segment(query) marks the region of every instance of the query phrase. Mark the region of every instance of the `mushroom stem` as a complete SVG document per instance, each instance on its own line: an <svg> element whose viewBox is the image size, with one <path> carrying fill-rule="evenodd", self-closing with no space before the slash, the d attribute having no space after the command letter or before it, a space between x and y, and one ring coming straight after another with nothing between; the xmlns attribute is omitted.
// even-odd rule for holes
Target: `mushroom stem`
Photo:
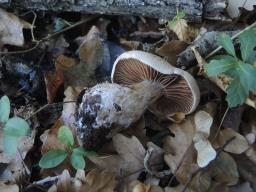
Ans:
<svg viewBox="0 0 256 192"><path fill-rule="evenodd" d="M147 80L130 86L123 86L113 83L103 83L86 90L82 97L81 103L78 106L76 116L76 123L78 138L83 146L88 149L94 149L99 147L107 141L107 137L112 129L122 130L128 128L142 116L148 106L155 102L160 97L164 94L164 88L160 83Z"/></svg>

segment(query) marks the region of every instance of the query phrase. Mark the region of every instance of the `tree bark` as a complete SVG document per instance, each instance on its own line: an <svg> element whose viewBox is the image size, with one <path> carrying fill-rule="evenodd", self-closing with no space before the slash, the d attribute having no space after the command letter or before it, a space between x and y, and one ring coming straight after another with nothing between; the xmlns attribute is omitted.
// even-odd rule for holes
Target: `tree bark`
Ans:
<svg viewBox="0 0 256 192"><path fill-rule="evenodd" d="M0 0L0 5L9 6L7 7L16 8L29 9L47 11L68 11L77 12L98 14L119 15L134 15L151 17L156 18L168 19L173 18L176 14L177 9L186 11L186 20L193 22L201 22L205 15L206 19L211 19L211 15L214 15L213 20L217 18L222 19L222 17L218 17L218 15L221 15L225 8L223 6L227 0L206 0L208 1L200 0L60 0L14 0L8 1L11 3L6 3L6 0Z"/></svg>

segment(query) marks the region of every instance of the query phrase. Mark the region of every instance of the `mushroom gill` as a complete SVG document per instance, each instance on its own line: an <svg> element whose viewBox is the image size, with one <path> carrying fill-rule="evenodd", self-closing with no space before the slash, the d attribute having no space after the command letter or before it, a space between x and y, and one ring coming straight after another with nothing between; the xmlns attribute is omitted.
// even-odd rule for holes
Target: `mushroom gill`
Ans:
<svg viewBox="0 0 256 192"><path fill-rule="evenodd" d="M126 59L120 59L115 67L115 72L113 78L113 82L120 84L130 85L141 82L145 80L151 80L160 83L164 88L164 95L160 98L153 104L148 108L152 111L156 113L172 114L176 112L182 112L186 114L190 112L193 104L193 96L189 86L186 80L182 76L175 74L164 74L156 70L142 62L136 59L132 58Z"/></svg>

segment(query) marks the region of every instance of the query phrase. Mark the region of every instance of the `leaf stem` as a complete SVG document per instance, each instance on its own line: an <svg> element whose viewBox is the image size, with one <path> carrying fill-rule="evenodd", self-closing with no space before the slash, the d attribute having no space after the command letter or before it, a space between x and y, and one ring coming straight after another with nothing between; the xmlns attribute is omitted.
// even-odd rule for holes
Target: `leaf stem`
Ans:
<svg viewBox="0 0 256 192"><path fill-rule="evenodd" d="M256 20L255 22L245 28L236 34L231 37L232 41L233 40L241 34L247 30L256 26ZM207 59L212 56L224 47L220 46L218 47L206 56L205 59Z"/></svg>

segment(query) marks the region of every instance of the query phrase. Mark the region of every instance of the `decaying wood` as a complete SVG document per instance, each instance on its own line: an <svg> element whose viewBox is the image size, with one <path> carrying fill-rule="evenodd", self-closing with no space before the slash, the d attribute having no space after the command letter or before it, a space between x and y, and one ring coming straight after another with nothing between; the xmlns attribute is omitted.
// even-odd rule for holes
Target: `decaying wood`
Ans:
<svg viewBox="0 0 256 192"><path fill-rule="evenodd" d="M218 47L218 43L217 39L221 32L213 31L209 32L204 33L201 37L200 37L196 40L182 52L179 54L177 63L178 63L179 66L187 67L191 66L196 63L196 59L194 54L191 48L193 46L195 46L197 50L200 54L203 58L204 57ZM223 32L231 36L239 32L237 31L225 31Z"/></svg>
<svg viewBox="0 0 256 192"><path fill-rule="evenodd" d="M99 14L122 15L136 15L157 18L170 19L176 15L177 8L186 12L186 19L193 22L200 22L204 18L210 19L214 19L214 20L223 18L222 14L226 6L226 0L209 0L205 1L199 0L103 0L64 0L60 1L56 0L17 0L7 1L10 3L6 3L6 0L0 0L0 5L7 6L13 8L20 8L37 10L52 11L68 11L88 13Z"/></svg>

